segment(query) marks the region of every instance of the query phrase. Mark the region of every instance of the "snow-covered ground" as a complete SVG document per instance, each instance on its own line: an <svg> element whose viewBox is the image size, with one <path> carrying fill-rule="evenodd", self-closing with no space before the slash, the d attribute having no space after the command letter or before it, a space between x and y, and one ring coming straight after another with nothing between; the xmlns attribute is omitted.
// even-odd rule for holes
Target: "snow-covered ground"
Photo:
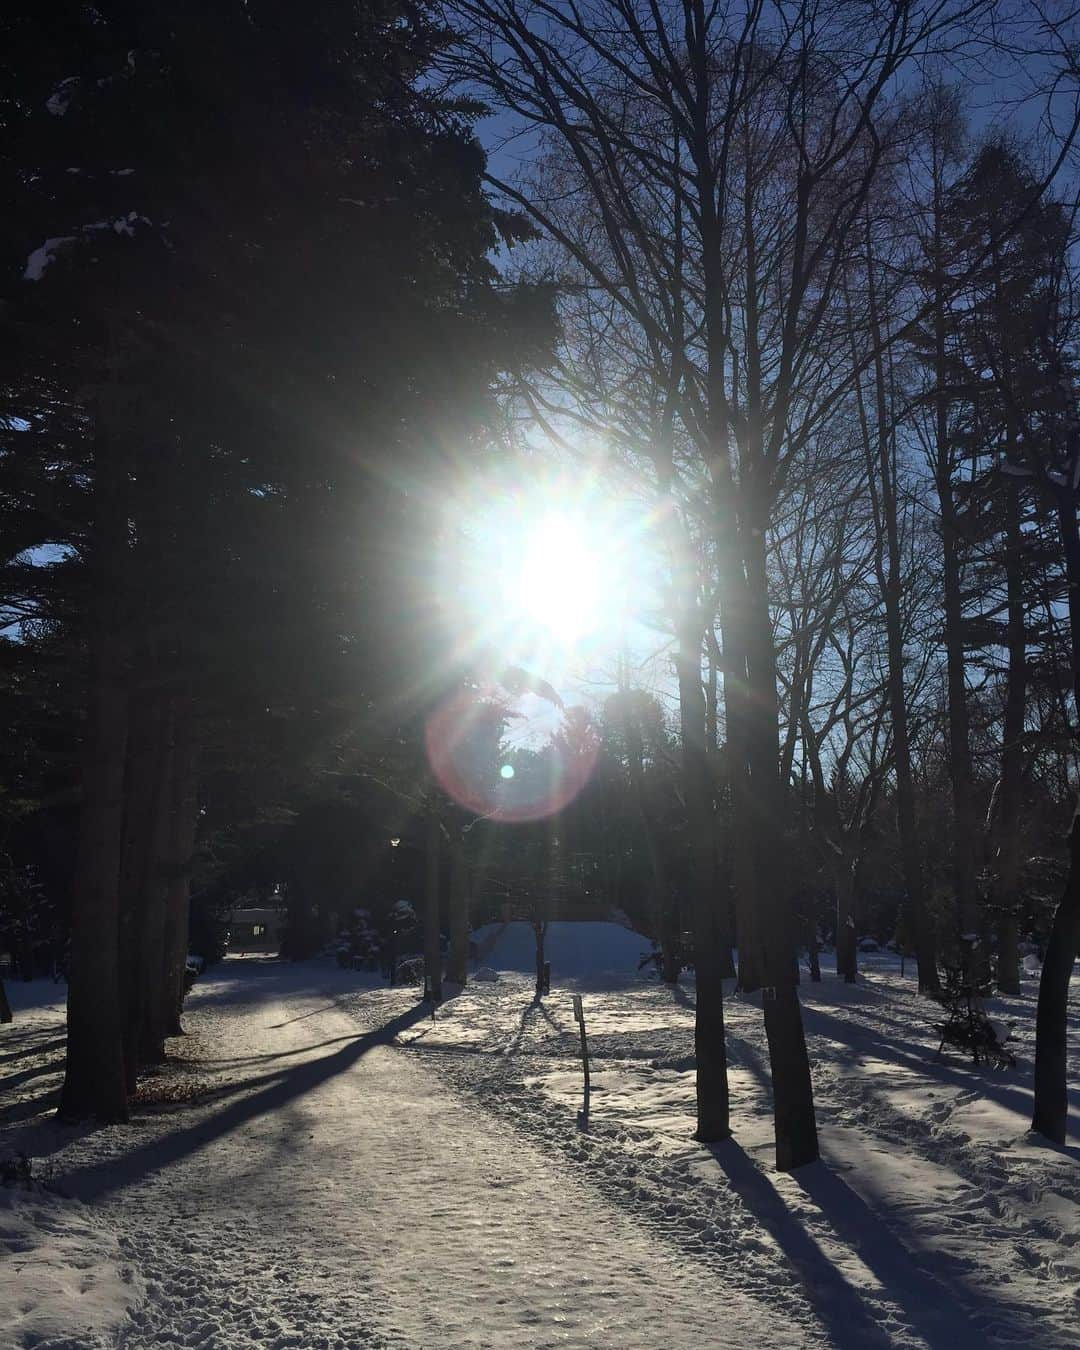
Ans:
<svg viewBox="0 0 1080 1350"><path fill-rule="evenodd" d="M111 1345L129 1307L139 1302L145 1293L138 1270L123 1254L115 1232L95 1208L58 1194L33 1181L28 1185L0 1187L0 1350L65 1350L71 1346L101 1347ZM35 1132L22 1123L36 1118L44 1102L53 1100L59 1089L66 989L47 980L10 983L6 986L17 1022L0 1030L0 1162L14 1162L19 1139L25 1140L26 1152ZM34 1171L40 1176L49 1170L36 1158Z"/></svg>
<svg viewBox="0 0 1080 1350"><path fill-rule="evenodd" d="M635 974L642 956L650 950L651 943L635 931L610 922L578 922L556 921L549 924L544 940L544 954L557 978L597 981L600 977L627 976ZM534 973L536 968L536 941L532 924L522 921L486 924L471 935L479 953L479 963L499 970Z"/></svg>
<svg viewBox="0 0 1080 1350"><path fill-rule="evenodd" d="M0 1212L0 1346L461 1347L917 1346L1060 1346L1080 1344L1080 1140L1059 1151L1027 1140L1034 987L1003 1005L1020 1032L1017 1070L978 1073L955 1055L934 1063L933 1014L887 957L867 957L864 983L803 985L825 1161L786 1177L772 1171L767 1066L759 1007L740 997L727 1002L735 1139L710 1149L693 1143L693 982L673 991L613 964L593 951L579 951L575 979L562 976L554 947L552 994L534 1005L530 977L511 971L450 998L431 1019L409 991L323 965L229 960L197 985L176 1059L146 1084L131 1124L93 1132L52 1122L62 1014L54 985L13 986L17 1023L0 1031L0 1158L25 1150L52 1191L5 1197ZM589 1114L584 1116L572 993L582 993L594 1073ZM581 931L583 947L624 940ZM1074 1083L1080 1026L1073 1015Z"/></svg>

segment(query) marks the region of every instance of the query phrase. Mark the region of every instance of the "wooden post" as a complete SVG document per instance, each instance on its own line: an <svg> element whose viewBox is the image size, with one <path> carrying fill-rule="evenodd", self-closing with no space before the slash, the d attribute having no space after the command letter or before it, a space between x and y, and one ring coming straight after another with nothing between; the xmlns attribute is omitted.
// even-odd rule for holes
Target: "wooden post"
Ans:
<svg viewBox="0 0 1080 1350"><path fill-rule="evenodd" d="M586 1031L581 995L575 993L573 997L574 1017L579 1026L584 1080L584 1111L586 1115L589 1109L590 1089L590 1075Z"/></svg>

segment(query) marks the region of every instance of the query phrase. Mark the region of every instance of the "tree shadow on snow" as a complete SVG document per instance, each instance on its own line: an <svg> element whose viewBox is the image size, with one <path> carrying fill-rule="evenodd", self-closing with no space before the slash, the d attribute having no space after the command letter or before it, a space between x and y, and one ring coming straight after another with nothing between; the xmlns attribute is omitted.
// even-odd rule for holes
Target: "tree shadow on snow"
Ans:
<svg viewBox="0 0 1080 1350"><path fill-rule="evenodd" d="M994 1070L972 1064L962 1065L942 1059L935 1060L925 1046L898 1037L885 1039L867 1028L857 1027L821 1009L803 1007L807 1033L819 1034L838 1041L856 1051L893 1062L904 1069L915 1070L942 1084L967 1090L976 1090L983 1096L1023 1118L1030 1118L1032 1107L1032 1088L1020 1080L1031 1072L1022 1065L1010 1070ZM1070 1109L1074 1110L1077 1103L1076 1091L1070 1091Z"/></svg>
<svg viewBox="0 0 1080 1350"><path fill-rule="evenodd" d="M553 1018L541 1000L533 997L523 1010L518 1025L510 1039L500 1052L509 1058L520 1052L523 1040L535 1015L539 1013L559 1037L568 1034Z"/></svg>
<svg viewBox="0 0 1080 1350"><path fill-rule="evenodd" d="M796 1216L792 1214L768 1178L733 1138L709 1147L709 1151L727 1178L731 1189L772 1237L800 1277L808 1300L827 1331L832 1345L840 1350L868 1347L887 1347L892 1343L869 1312L859 1292L837 1268Z"/></svg>
<svg viewBox="0 0 1080 1350"><path fill-rule="evenodd" d="M1006 1300L984 1282L975 1287L967 1282L963 1265L939 1249L923 1254L905 1244L855 1190L823 1160L794 1171L793 1178L824 1215L839 1238L855 1252L883 1286L887 1295L904 1309L910 1324L932 1346L984 1344L987 1338L1004 1334L1017 1341L1039 1337L1039 1321L1029 1308ZM932 1261L937 1274L926 1268Z"/></svg>
<svg viewBox="0 0 1080 1350"><path fill-rule="evenodd" d="M351 1038L339 1049L309 1062L272 1072L268 1086L265 1077L227 1085L226 1091L242 1090L247 1083L263 1086L213 1114L171 1134L135 1148L121 1156L56 1175L55 1183L62 1192L88 1202L102 1198L165 1168L259 1116L288 1108L296 1099L313 1090L332 1077L348 1070L372 1048L392 1044L398 1034L429 1014L426 1004L417 1004L383 1026L365 1034Z"/></svg>
<svg viewBox="0 0 1080 1350"><path fill-rule="evenodd" d="M671 990L673 1001L680 1004L689 1010L696 1011L696 1001L680 983L665 986Z"/></svg>
<svg viewBox="0 0 1080 1350"><path fill-rule="evenodd" d="M982 1344L991 1333L1029 1339L1037 1334L1038 1324L1028 1309L995 1296L985 1286L965 1287L964 1271L939 1251L923 1256L909 1248L868 1204L823 1160L792 1172L792 1178L819 1210L838 1238L872 1272L890 1301L900 1306L914 1331L931 1346ZM710 1152L743 1203L774 1239L800 1276L806 1294L837 1350L853 1350L894 1344L890 1334L875 1320L860 1291L845 1277L762 1171L733 1139L710 1147ZM931 1260L945 1278L939 1280L926 1267Z"/></svg>
<svg viewBox="0 0 1080 1350"><path fill-rule="evenodd" d="M38 1032L32 1031L26 1032L18 1027L20 1048L0 1055L0 1068L21 1059L28 1058L35 1055L48 1054L63 1047L66 1043L66 1034L55 1035L55 1028L49 1027Z"/></svg>

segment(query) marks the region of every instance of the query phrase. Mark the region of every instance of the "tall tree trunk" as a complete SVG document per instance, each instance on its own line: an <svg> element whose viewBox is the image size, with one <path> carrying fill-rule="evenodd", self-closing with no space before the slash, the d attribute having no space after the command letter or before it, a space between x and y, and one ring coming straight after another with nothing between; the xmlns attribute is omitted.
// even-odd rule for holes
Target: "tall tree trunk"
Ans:
<svg viewBox="0 0 1080 1350"><path fill-rule="evenodd" d="M164 989L166 907L167 895L167 862L171 824L175 750L173 701L169 698L163 710L151 831L143 881L143 919L141 952L138 975L142 986L142 1019L140 1029L139 1054L142 1064L159 1063L164 1057L167 1030Z"/></svg>
<svg viewBox="0 0 1080 1350"><path fill-rule="evenodd" d="M696 1058L697 1128L695 1137L706 1143L730 1137L730 1127L721 959L713 843L712 780L705 739L706 711L701 669L702 633L693 613L687 613L680 628L676 660L678 676L684 788L690 844L690 880L696 986L695 1048Z"/></svg>
<svg viewBox="0 0 1080 1350"><path fill-rule="evenodd" d="M763 903L764 1013L772 1076L777 1169L787 1171L815 1160L819 1154L810 1067L797 988L795 917L790 896L783 891L781 859L783 855L782 789L779 777L779 712L773 631L768 599L765 528L755 530L747 520L743 546L747 562L747 667L754 694L748 739L754 853Z"/></svg>
<svg viewBox="0 0 1080 1350"><path fill-rule="evenodd" d="M962 583L957 522L951 484L939 474L943 542L944 630L947 670L948 759L953 806L952 870L957 909L958 932L963 937L979 935L980 916L976 886L976 825L966 681L966 667L962 625Z"/></svg>
<svg viewBox="0 0 1080 1350"><path fill-rule="evenodd" d="M706 377L708 447L713 537L717 549L721 660L731 818L729 857L734 897L739 989L749 992L761 987L763 968L759 884L748 831L753 808L747 795L747 710L750 700L747 676L745 591L739 531L739 494L732 466L733 424L726 382L729 334L729 293L726 277L725 237L716 198L715 130L711 121L715 75L706 19L702 9L686 27L694 97L687 149L693 162L700 228L707 372ZM760 373L755 351L748 354L747 394L752 419L759 410ZM757 286L752 282L747 289L748 302L755 309L747 324L756 325ZM697 681L700 688L700 646ZM730 965L730 950L722 968Z"/></svg>
<svg viewBox="0 0 1080 1350"><path fill-rule="evenodd" d="M459 833L452 831L449 845L450 861L449 894L449 917L450 939L446 977L449 982L465 986L468 978L469 906L468 868L463 841Z"/></svg>
<svg viewBox="0 0 1080 1350"><path fill-rule="evenodd" d="M998 910L998 942L997 983L1005 993L1020 993L1019 952L1020 805L1023 769L1022 739L1026 714L1026 623L1021 565L1023 548L1019 488L1015 478L1009 478L1005 487L1006 525L1007 634L1008 666L1003 724L1003 741L1001 771L992 823L997 842L996 895Z"/></svg>
<svg viewBox="0 0 1080 1350"><path fill-rule="evenodd" d="M952 836L952 870L957 913L957 933L963 938L977 935L981 923L975 887L975 845L976 831L963 628L961 541L952 481L953 460L949 434L950 374L947 364L947 325L942 227L943 213L939 193L935 186L933 255L934 273L934 364L935 478L940 507L942 539L944 644L946 653L948 757L953 809ZM961 950L971 952L971 943L961 942Z"/></svg>
<svg viewBox="0 0 1080 1350"><path fill-rule="evenodd" d="M858 964L857 951L857 934L854 911L855 864L845 855L834 869L834 882L836 890L836 921L837 925L836 944L837 973L848 983L855 983L857 979Z"/></svg>
<svg viewBox="0 0 1080 1350"><path fill-rule="evenodd" d="M645 793L643 764L644 752L641 730L637 717L624 698L621 704L623 736L627 751L628 773L632 797L649 858L652 886L651 920L654 940L659 944L661 952L661 975L664 982L673 984L678 982L681 965L679 926L675 917L675 905L669 882L666 864L656 825Z"/></svg>
<svg viewBox="0 0 1080 1350"><path fill-rule="evenodd" d="M125 786L124 830L120 874L120 917L119 928L120 977L124 1011L124 1055L128 1093L134 1092L141 1066L145 995L144 967L149 881L154 865L153 854L164 790L162 778L165 728L165 704L159 697L145 694L131 698Z"/></svg>
<svg viewBox="0 0 1080 1350"><path fill-rule="evenodd" d="M68 1031L66 1068L59 1114L65 1120L93 1116L108 1123L128 1119L119 966L119 878L122 843L127 722L126 657L123 630L123 588L127 539L126 472L120 451L100 417L96 432L93 495L93 610L89 636L92 659L89 714L84 751L83 801L73 902L67 1021Z"/></svg>
<svg viewBox="0 0 1080 1350"><path fill-rule="evenodd" d="M747 623L745 582L737 542L727 549L721 607L727 771L731 824L728 851L734 897L736 939L738 954L738 988L743 992L753 992L761 987L765 977L763 958L763 903L754 847L755 811L749 780L749 742L752 701L749 696L745 633Z"/></svg>
<svg viewBox="0 0 1080 1350"><path fill-rule="evenodd" d="M0 1024L10 1024L13 1020L13 1016L9 1000L8 999L2 976L0 976Z"/></svg>
<svg viewBox="0 0 1080 1350"><path fill-rule="evenodd" d="M932 920L928 912L925 883L916 823L914 779L911 762L906 703L903 678L903 643L899 609L899 572L894 573L891 557L886 595L886 622L889 659L888 678L890 710L893 734L893 752L896 780L896 813L905 891L906 928L911 937L916 953L919 992L933 996L940 992L936 939Z"/></svg>
<svg viewBox="0 0 1080 1350"><path fill-rule="evenodd" d="M535 1000L539 1001L544 991L544 968L546 961L546 935L548 928L548 919L533 918L531 925L534 933L535 951L535 987L534 994Z"/></svg>
<svg viewBox="0 0 1080 1350"><path fill-rule="evenodd" d="M1033 1119L1032 1129L1059 1144L1064 1144L1067 1130L1067 1047L1069 986L1075 959L1080 952L1080 806L1079 802L1069 831L1069 868L1064 890L1055 915L1044 958L1037 1005ZM1080 717L1080 535L1078 531L1076 502L1066 489L1060 494L1057 513L1066 566L1075 710Z"/></svg>
<svg viewBox="0 0 1080 1350"><path fill-rule="evenodd" d="M877 429L875 466L869 429L865 427L869 481L877 525L875 568L885 612L889 703L896 784L896 813L905 896L906 929L915 947L920 994L938 995L940 988L935 935L926 900L926 891L917 829L905 681L902 602L904 593L900 539L896 460L884 362L881 353L881 328L874 274L872 242L868 222L867 241L869 262L867 291L871 332L876 354L874 368Z"/></svg>
<svg viewBox="0 0 1080 1350"><path fill-rule="evenodd" d="M440 921L440 823L432 805L427 812L425 822L425 898L424 921L424 971L428 989L434 1002L440 1002L442 998L442 965Z"/></svg>
<svg viewBox="0 0 1080 1350"><path fill-rule="evenodd" d="M188 695L177 698L174 722L174 749L166 881L166 912L162 983L162 1023L166 1036L182 1035L181 1014L184 995L189 936L190 880L198 815L197 785L198 741L193 700Z"/></svg>

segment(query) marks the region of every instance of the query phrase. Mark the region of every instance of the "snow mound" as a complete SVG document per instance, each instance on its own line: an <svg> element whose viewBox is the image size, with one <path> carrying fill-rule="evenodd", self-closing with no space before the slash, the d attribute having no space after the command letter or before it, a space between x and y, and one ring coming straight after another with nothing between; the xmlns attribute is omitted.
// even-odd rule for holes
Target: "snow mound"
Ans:
<svg viewBox="0 0 1080 1350"><path fill-rule="evenodd" d="M545 939L545 958L550 962L553 980L588 977L606 973L628 975L636 973L640 959L650 946L648 939L616 923L556 921L550 924ZM496 924L484 925L472 935L478 946L497 933L492 947L485 951L485 963L496 969L534 973L536 958L535 938L531 924L517 920L503 926Z"/></svg>
<svg viewBox="0 0 1080 1350"><path fill-rule="evenodd" d="M92 1212L80 1203L41 1191L0 1187L0 1350L23 1350L31 1345L38 1348L107 1345L131 1304L145 1295L142 1281L124 1260L115 1237L93 1221Z"/></svg>

